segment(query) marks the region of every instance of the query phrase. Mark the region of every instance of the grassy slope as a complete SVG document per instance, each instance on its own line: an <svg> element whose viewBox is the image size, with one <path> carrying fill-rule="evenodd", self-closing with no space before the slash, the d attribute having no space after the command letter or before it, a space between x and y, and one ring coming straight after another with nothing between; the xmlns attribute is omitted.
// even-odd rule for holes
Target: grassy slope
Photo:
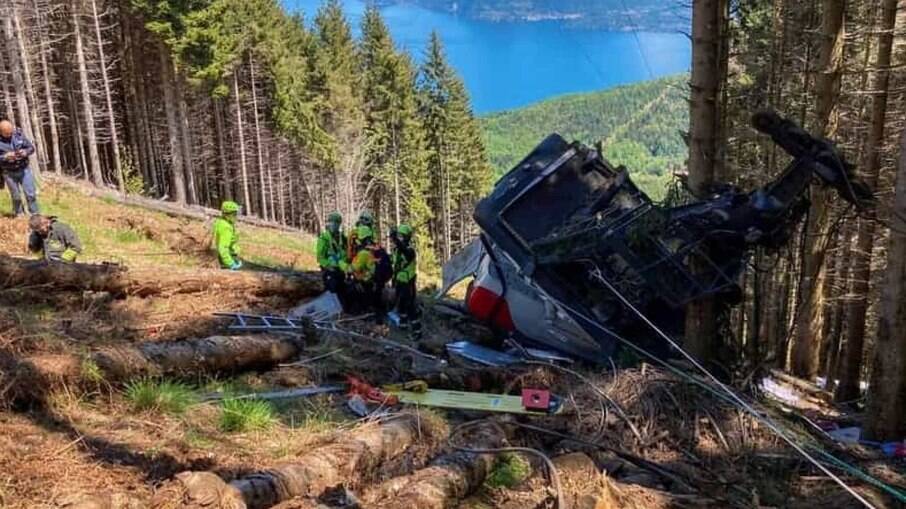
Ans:
<svg viewBox="0 0 906 509"><path fill-rule="evenodd" d="M593 145L598 141L604 141L604 155L613 163L626 165L639 185L655 198L661 197L671 168L682 165L686 158L687 151L680 134L688 125L685 76L681 75L591 93L570 95L546 100L525 108L493 114L481 119L492 164L499 176L507 171L526 155L547 135L556 132L568 139Z"/></svg>
<svg viewBox="0 0 906 509"><path fill-rule="evenodd" d="M214 259L208 248L210 239L209 225L192 219L170 217L165 214L120 204L110 199L100 199L86 196L76 188L60 184L42 186L39 201L44 213L56 216L76 229L86 249L81 261L122 263L132 267L214 266ZM250 261L263 265L301 269L314 269L313 240L310 236L244 225L239 225L240 241L244 257ZM5 217L0 219L0 252L18 256L26 256L27 225L24 220L18 222ZM7 215L11 210L8 192L3 189L0 193L0 214Z"/></svg>

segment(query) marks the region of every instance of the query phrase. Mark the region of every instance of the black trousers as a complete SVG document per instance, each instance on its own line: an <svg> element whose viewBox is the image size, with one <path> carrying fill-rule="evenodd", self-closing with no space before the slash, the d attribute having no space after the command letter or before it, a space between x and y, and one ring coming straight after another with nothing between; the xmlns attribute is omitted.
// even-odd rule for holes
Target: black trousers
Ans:
<svg viewBox="0 0 906 509"><path fill-rule="evenodd" d="M322 279L325 290L335 293L337 295L344 310L348 311L348 292L345 273L338 269L322 269Z"/></svg>
<svg viewBox="0 0 906 509"><path fill-rule="evenodd" d="M417 318L418 312L416 301L416 283L414 279L406 283L396 282L396 309L401 318L404 322L413 320Z"/></svg>

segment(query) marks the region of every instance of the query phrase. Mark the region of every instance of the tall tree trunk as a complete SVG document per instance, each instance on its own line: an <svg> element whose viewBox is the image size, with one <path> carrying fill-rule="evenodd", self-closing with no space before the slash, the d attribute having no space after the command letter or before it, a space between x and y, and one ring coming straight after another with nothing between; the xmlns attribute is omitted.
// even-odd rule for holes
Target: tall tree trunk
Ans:
<svg viewBox="0 0 906 509"><path fill-rule="evenodd" d="M243 204L246 208L246 214L251 215L251 202L250 198L246 157L244 133L244 128L241 109L242 109L240 92L238 80L238 70L233 72L233 78L237 123L236 130L238 134L239 140L240 161L241 171L242 189L244 202Z"/></svg>
<svg viewBox="0 0 906 509"><path fill-rule="evenodd" d="M107 119L111 135L111 141L114 163L114 167L118 188L121 193L125 193L125 183L119 141L119 135L116 122L111 83L107 71L107 62L100 22L100 16L97 7L97 0L91 0L91 4L98 50L99 66L101 73L102 82L104 89L107 112Z"/></svg>
<svg viewBox="0 0 906 509"><path fill-rule="evenodd" d="M45 15L39 11L37 0L33 0L32 4L35 10L38 22L39 39L38 44L42 70L45 106L47 113L49 124L51 141L50 146L53 154L52 159L52 168L55 173L62 174L62 169L61 150L59 130L57 122L56 111L51 83L51 71L48 63L47 54L50 49L47 44L47 39L48 35L45 31Z"/></svg>
<svg viewBox="0 0 906 509"><path fill-rule="evenodd" d="M0 80L0 89L2 89L6 118L11 120L15 118L14 101L7 86L6 80ZM9 71L6 69L7 65L5 61L7 58L2 55L0 51L0 74L7 75ZM5 40L5 34L4 36L4 42Z"/></svg>
<svg viewBox="0 0 906 509"><path fill-rule="evenodd" d="M249 64L250 70L250 82L252 95L255 131L260 193L260 213L262 218L267 220L269 216L267 197L267 188L265 178L265 173L263 151L258 107L256 78L254 61L250 58Z"/></svg>
<svg viewBox="0 0 906 509"><path fill-rule="evenodd" d="M89 167L91 181L98 186L104 185L96 134L94 115L85 53L81 30L81 23L78 12L81 7L81 2L75 2L71 8L80 85L82 109L82 119L84 123L84 131L87 136Z"/></svg>
<svg viewBox="0 0 906 509"><path fill-rule="evenodd" d="M880 305L880 318L875 343L875 353L870 382L865 429L867 438L877 440L902 440L906 433L906 358L906 304L906 144L906 129L901 133L894 202L887 256L887 267Z"/></svg>
<svg viewBox="0 0 906 509"><path fill-rule="evenodd" d="M177 203L183 205L187 203L183 155L183 149L180 138L181 129L178 111L179 107L178 100L176 96L173 67L167 46L161 43L159 47L162 86L164 94L164 108L166 112L170 152L172 162L171 173L171 199Z"/></svg>
<svg viewBox="0 0 906 509"><path fill-rule="evenodd" d="M819 367L821 336L825 316L823 300L827 275L825 256L830 235L830 214L829 191L813 186L811 206L808 219L800 303L792 351L791 370L794 375L812 380L817 376ZM823 133L824 137L831 137L836 129L836 121L831 118L838 99L843 56L845 0L823 0L821 40L818 64L819 73L816 79L815 92L817 101L816 110L815 130Z"/></svg>
<svg viewBox="0 0 906 509"><path fill-rule="evenodd" d="M284 154L280 147L278 147L277 154L278 187L279 211L279 223L285 225L287 224L286 210L286 179L284 171L283 158Z"/></svg>
<svg viewBox="0 0 906 509"><path fill-rule="evenodd" d="M36 155L39 162L38 166L32 166L33 171L39 171L46 166L48 161L46 145L44 141L42 124L39 111L40 106L32 79L32 72L30 67L29 56L25 43L25 35L22 29L20 16L15 1L11 6L12 15L18 46L18 52L20 56L21 69L26 87L27 98L30 103L29 112L29 118L32 129L32 135L36 145Z"/></svg>
<svg viewBox="0 0 906 509"><path fill-rule="evenodd" d="M875 234L875 208L867 208L859 222L856 238L856 246L851 259L853 287L852 296L846 307L847 336L843 353L840 359L840 381L835 394L837 401L846 401L858 398L861 376L872 256ZM884 142L890 66L897 11L897 0L884 0L877 52L874 65L875 72L870 126L863 154L862 166L864 173L863 180L872 190L877 186L880 169L880 152Z"/></svg>
<svg viewBox="0 0 906 509"><path fill-rule="evenodd" d="M220 169L221 195L225 200L234 200L233 186L234 180L231 169L227 162L224 130L223 107L221 99L214 98L212 101L216 141L217 145L216 150Z"/></svg>
<svg viewBox="0 0 906 509"><path fill-rule="evenodd" d="M720 114L723 60L727 57L723 53L724 26L728 7L726 0L695 0L693 4L692 37L693 44L691 82L689 150L689 187L693 194L700 197L707 195L713 184L722 177L720 173ZM706 360L713 357L717 343L717 311L715 301L707 297L688 304L685 323L684 346L689 353L699 359ZM697 271L703 261L693 260L693 270Z"/></svg>
<svg viewBox="0 0 906 509"><path fill-rule="evenodd" d="M19 126L29 139L34 139L31 123L31 115L27 99L23 76L24 72L22 68L16 35L13 24L13 17L12 6L8 5L4 10L3 14L4 36L8 59L8 71L12 80ZM31 162L34 163L34 155Z"/></svg>
<svg viewBox="0 0 906 509"><path fill-rule="evenodd" d="M176 92L178 104L178 115L180 138L180 147L184 164L185 181L187 190L187 198L190 204L198 204L193 158L191 130L189 126L188 113L188 109L185 96L185 88L183 85L183 77L180 72L175 77Z"/></svg>

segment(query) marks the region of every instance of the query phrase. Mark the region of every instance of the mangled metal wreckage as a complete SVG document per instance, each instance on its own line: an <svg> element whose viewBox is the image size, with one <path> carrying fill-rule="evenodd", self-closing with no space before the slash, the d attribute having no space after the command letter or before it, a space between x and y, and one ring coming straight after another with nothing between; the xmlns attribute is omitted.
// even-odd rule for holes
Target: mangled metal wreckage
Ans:
<svg viewBox="0 0 906 509"><path fill-rule="evenodd" d="M676 208L657 205L635 186L624 167L615 168L595 151L578 143L568 143L556 133L548 137L497 183L492 193L478 203L474 215L482 235L444 266L444 293L457 281L473 276L464 302L470 313L524 344L549 349L594 362L606 362L623 340L664 353L667 345L657 343L644 318L678 338L682 336L684 309L687 303L709 295L728 306L738 302L741 294L737 281L753 246L781 246L788 241L790 233L809 208L808 191L812 182L835 189L841 197L859 207L870 206L873 193L853 176L852 169L830 141L814 137L791 121L769 111L754 115L752 124L793 157L791 162L775 180L749 193L727 185L715 190L708 199Z"/></svg>

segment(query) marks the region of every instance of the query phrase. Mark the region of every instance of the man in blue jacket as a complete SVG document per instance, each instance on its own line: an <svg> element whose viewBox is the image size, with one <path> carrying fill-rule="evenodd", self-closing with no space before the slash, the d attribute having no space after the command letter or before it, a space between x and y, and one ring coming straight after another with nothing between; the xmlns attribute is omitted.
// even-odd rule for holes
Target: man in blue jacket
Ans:
<svg viewBox="0 0 906 509"><path fill-rule="evenodd" d="M35 179L29 164L29 158L35 151L33 144L23 136L20 130L14 128L13 124L7 120L1 120L0 125L0 170L4 183L9 189L14 215L19 216L25 213L21 197L23 193L26 199L29 214L36 214L40 213L37 201L37 188Z"/></svg>

